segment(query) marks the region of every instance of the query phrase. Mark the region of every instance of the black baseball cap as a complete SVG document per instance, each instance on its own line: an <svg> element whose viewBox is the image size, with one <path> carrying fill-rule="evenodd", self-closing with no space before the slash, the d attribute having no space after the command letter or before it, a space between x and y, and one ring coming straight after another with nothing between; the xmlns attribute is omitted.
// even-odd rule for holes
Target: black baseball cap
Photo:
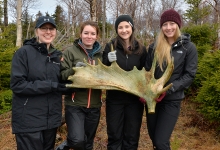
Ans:
<svg viewBox="0 0 220 150"><path fill-rule="evenodd" d="M36 23L36 24L35 28L39 28L40 27L44 24L47 23L51 23L56 29L56 25L54 19L48 16L43 16L39 17Z"/></svg>

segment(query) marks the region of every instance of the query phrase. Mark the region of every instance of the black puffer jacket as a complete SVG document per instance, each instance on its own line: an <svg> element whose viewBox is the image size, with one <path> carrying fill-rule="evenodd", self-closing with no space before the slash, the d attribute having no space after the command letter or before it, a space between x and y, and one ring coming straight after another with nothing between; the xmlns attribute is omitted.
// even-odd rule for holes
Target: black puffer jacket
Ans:
<svg viewBox="0 0 220 150"><path fill-rule="evenodd" d="M61 93L54 92L57 87L58 83L60 79L60 60L61 52L51 47L49 54L46 48L46 44L38 44L35 38L24 41L24 46L17 50L13 56L11 72L11 78L10 87L13 92L12 109L12 133L33 132L48 129L54 128L60 126L61 122L62 102L62 97Z"/></svg>
<svg viewBox="0 0 220 150"><path fill-rule="evenodd" d="M180 38L176 39L178 40L172 44L171 49L172 55L174 58L174 69L172 74L169 80L166 85L170 84L168 83L173 83L173 87L171 89L173 90L168 90L172 93L170 94L167 93L163 100L181 100L185 97L184 92L184 90L188 88L191 84L192 83L196 73L197 69L198 57L197 50L194 44L191 42L189 34L183 34ZM149 71L152 65L152 64L154 57L154 44L153 44L149 46L148 53L146 60L145 67L147 71ZM161 70L158 65L156 66L158 66L155 71L155 77L156 79L160 78L163 74ZM167 69L165 65L164 70Z"/></svg>
<svg viewBox="0 0 220 150"><path fill-rule="evenodd" d="M142 48L143 52L142 54L135 54L135 52L138 48L139 45L138 44L136 40L135 45L135 49L133 53L128 55L125 54L123 48L121 44L118 44L117 47L114 47L114 50L116 50L117 61L116 61L120 68L121 68L126 71L130 71L133 70L134 66L135 66L140 70L144 68L145 61L146 57L146 47L143 46ZM113 90L108 90L107 93L106 98L106 102L111 103L121 104L128 103L134 103L138 102L139 97L132 94L121 91ZM114 39L109 43L107 44L104 50L103 55L103 64L110 66L111 64L108 59L108 54L111 50L111 44L115 45L114 44Z"/></svg>

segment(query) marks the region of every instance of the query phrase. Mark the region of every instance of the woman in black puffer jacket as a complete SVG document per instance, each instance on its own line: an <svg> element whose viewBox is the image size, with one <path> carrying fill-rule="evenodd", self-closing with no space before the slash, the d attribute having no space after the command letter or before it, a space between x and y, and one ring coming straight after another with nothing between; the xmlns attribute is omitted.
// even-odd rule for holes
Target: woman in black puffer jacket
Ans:
<svg viewBox="0 0 220 150"><path fill-rule="evenodd" d="M56 35L56 25L53 19L49 17L43 16L37 20L35 29L36 37L25 41L23 46L16 51L12 60L11 76L10 87L13 92L12 107L12 131L15 135L18 150L50 150L54 148L57 129L61 124L62 110L62 92L69 90L64 85L59 83L60 79L60 62L61 52L53 48L51 44Z"/></svg>

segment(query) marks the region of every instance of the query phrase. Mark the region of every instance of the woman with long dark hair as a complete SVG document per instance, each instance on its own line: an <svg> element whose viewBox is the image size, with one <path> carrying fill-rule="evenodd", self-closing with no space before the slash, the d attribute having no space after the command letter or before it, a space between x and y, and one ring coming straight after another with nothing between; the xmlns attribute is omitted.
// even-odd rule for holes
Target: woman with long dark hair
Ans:
<svg viewBox="0 0 220 150"><path fill-rule="evenodd" d="M122 150L124 149L135 150L138 148L138 144L140 133L140 129L142 121L142 117L144 108L144 105L139 101L139 97L122 91L112 90L107 90L106 95L106 115L107 127L108 141L107 150ZM103 63L109 67L113 61L116 61L120 68L126 71L132 71L135 65L140 71L144 66L146 55L146 48L135 38L134 33L134 23L132 18L128 15L120 15L115 22L115 28L117 35L113 40L107 44L104 50L103 55ZM114 51L111 52L111 44L114 48Z"/></svg>

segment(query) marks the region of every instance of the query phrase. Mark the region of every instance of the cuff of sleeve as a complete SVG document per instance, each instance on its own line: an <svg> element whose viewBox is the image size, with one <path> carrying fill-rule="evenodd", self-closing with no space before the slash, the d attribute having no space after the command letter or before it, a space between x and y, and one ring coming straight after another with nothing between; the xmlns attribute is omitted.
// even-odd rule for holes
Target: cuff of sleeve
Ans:
<svg viewBox="0 0 220 150"><path fill-rule="evenodd" d="M168 89L166 93L169 94L173 94L171 93L175 92L173 85L172 87Z"/></svg>
<svg viewBox="0 0 220 150"><path fill-rule="evenodd" d="M74 70L72 68L69 70L69 74L72 75L74 74Z"/></svg>
<svg viewBox="0 0 220 150"><path fill-rule="evenodd" d="M58 83L56 82L51 82L51 90L54 91L57 89L58 85Z"/></svg>

